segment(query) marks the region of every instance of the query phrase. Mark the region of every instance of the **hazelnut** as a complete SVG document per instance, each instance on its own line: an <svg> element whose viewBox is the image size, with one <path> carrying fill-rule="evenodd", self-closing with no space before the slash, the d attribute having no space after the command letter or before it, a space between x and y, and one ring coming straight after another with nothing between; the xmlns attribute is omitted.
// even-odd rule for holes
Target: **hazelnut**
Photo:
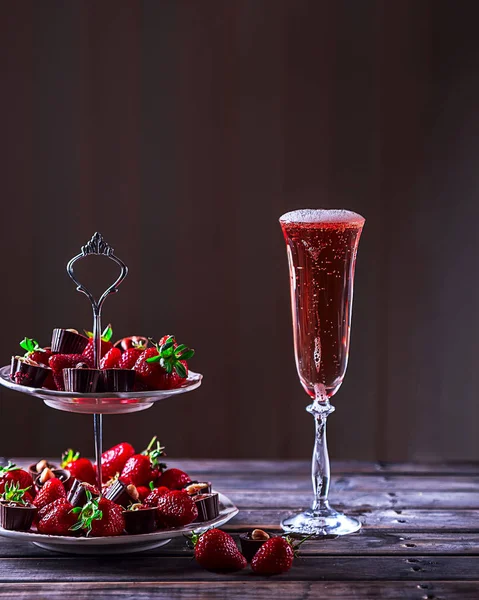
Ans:
<svg viewBox="0 0 479 600"><path fill-rule="evenodd" d="M137 503L130 505L128 508L129 511L137 511L142 509L142 504L140 503Z"/></svg>
<svg viewBox="0 0 479 600"><path fill-rule="evenodd" d="M139 498L139 494L137 489L135 485L131 484L129 484L126 489L126 490L130 497L134 500L138 500Z"/></svg>
<svg viewBox="0 0 479 600"><path fill-rule="evenodd" d="M77 334L79 333L78 330L71 328L67 329L66 330L66 331L71 332Z"/></svg>
<svg viewBox="0 0 479 600"><path fill-rule="evenodd" d="M185 491L190 495L194 495L198 493L205 488L205 484L197 483L196 483L188 485L185 489Z"/></svg>
<svg viewBox="0 0 479 600"><path fill-rule="evenodd" d="M40 473L49 466L47 460L43 459L44 460L39 461L36 466L35 469L37 473Z"/></svg>
<svg viewBox="0 0 479 600"><path fill-rule="evenodd" d="M55 477L55 476L52 470L47 467L42 472L39 480L41 483L45 483L46 481Z"/></svg>
<svg viewBox="0 0 479 600"><path fill-rule="evenodd" d="M260 529L254 529L251 535L251 539L256 540L268 540L271 536L266 532Z"/></svg>

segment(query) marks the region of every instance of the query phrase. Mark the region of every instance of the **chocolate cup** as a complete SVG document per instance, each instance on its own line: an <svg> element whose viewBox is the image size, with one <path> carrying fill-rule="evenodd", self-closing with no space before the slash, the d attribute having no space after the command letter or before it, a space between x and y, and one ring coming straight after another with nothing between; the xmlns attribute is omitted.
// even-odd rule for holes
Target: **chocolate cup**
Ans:
<svg viewBox="0 0 479 600"><path fill-rule="evenodd" d="M38 475L42 474L36 470L36 466L40 461L37 462L32 464L28 467L28 471L32 476L35 479ZM51 469L52 471L60 469L59 468L59 467L55 465L48 463L47 462L47 467Z"/></svg>
<svg viewBox="0 0 479 600"><path fill-rule="evenodd" d="M113 369L105 369L101 371L102 385L102 389L106 392L129 392L134 391L136 372L130 369L111 368Z"/></svg>
<svg viewBox="0 0 479 600"><path fill-rule="evenodd" d="M0 501L0 526L7 530L11 530L28 531L31 527L35 516L38 510L34 505L24 505L9 503L4 501Z"/></svg>
<svg viewBox="0 0 479 600"><path fill-rule="evenodd" d="M89 490L93 497L97 497L100 495L98 491L93 489L93 486L84 483L74 478L73 484L67 496L67 500L71 503L73 507L82 507L86 504L88 500L86 492L87 488Z"/></svg>
<svg viewBox="0 0 479 600"><path fill-rule="evenodd" d="M14 380L16 384L21 385L38 388L41 388L47 377L52 372L50 368L37 365L32 365L17 358L16 369L14 376ZM12 360L12 367L13 365L13 358Z"/></svg>
<svg viewBox="0 0 479 600"><path fill-rule="evenodd" d="M97 369L81 368L65 368L63 371L63 376L65 391L83 393L93 393L102 391L101 370Z"/></svg>
<svg viewBox="0 0 479 600"><path fill-rule="evenodd" d="M112 485L108 487L104 493L104 497L121 506L125 508L131 504L139 500L134 498L128 493L128 485L118 479Z"/></svg>
<svg viewBox="0 0 479 600"><path fill-rule="evenodd" d="M55 328L52 334L51 351L52 353L73 354L82 354L89 341L89 339L81 334L72 332L65 329Z"/></svg>
<svg viewBox="0 0 479 600"><path fill-rule="evenodd" d="M253 540L251 537L251 532L240 534L239 539L240 537L241 552L244 556L249 563L256 553L267 540Z"/></svg>
<svg viewBox="0 0 479 600"><path fill-rule="evenodd" d="M198 510L198 516L195 520L195 522L200 522L209 521L215 519L219 514L219 497L217 493L212 493L210 494L205 494L191 497L195 502L196 506Z"/></svg>
<svg viewBox="0 0 479 600"><path fill-rule="evenodd" d="M126 511L123 511L123 514L125 522L125 529L128 534L141 534L153 532L156 528L156 522L157 508L148 507L143 509Z"/></svg>
<svg viewBox="0 0 479 600"><path fill-rule="evenodd" d="M193 493L187 493L194 499L195 496L203 494L211 494L212 492L212 486L211 482L190 481L189 483L185 485L183 489L186 490L189 486L194 485L199 485L203 486L200 490Z"/></svg>
<svg viewBox="0 0 479 600"><path fill-rule="evenodd" d="M66 487L71 477L69 470L59 468L61 469L51 469L56 479L57 477ZM41 482L40 480L41 474L42 473L38 474L34 481L35 483L35 487L39 490L44 486L46 482Z"/></svg>

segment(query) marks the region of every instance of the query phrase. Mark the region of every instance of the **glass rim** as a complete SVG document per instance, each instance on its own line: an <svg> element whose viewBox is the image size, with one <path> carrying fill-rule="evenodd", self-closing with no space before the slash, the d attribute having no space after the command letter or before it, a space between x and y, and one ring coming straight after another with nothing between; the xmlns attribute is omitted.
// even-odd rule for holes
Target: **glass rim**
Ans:
<svg viewBox="0 0 479 600"><path fill-rule="evenodd" d="M342 224L346 225L351 224L363 225L366 219L358 213L347 209L327 208L320 208L314 209L310 208L308 209L298 209L284 213L279 219L281 224Z"/></svg>

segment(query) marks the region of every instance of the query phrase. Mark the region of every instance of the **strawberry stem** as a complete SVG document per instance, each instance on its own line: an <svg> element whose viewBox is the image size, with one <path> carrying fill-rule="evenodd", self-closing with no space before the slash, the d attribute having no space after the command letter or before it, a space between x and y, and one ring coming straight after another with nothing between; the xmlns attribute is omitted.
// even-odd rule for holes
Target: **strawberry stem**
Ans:
<svg viewBox="0 0 479 600"><path fill-rule="evenodd" d="M0 476L2 476L9 472L22 469L20 467L10 461L9 461L7 465L3 467L0 467Z"/></svg>
<svg viewBox="0 0 479 600"><path fill-rule="evenodd" d="M20 482L11 483L7 482L5 484L4 492L0 495L0 499L7 502L22 503L20 504L28 505L24 498L24 494L32 487L30 486L23 489L20 488Z"/></svg>
<svg viewBox="0 0 479 600"><path fill-rule="evenodd" d="M63 453L62 452L61 461L62 459L61 465L61 469L65 469L67 465L71 462L78 460L80 456L80 452L75 452L72 448L68 449Z"/></svg>

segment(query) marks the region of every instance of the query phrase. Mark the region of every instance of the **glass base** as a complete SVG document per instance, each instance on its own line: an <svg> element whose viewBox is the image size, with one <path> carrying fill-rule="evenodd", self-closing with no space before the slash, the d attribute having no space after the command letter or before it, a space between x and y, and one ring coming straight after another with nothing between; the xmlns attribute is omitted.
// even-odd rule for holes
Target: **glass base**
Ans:
<svg viewBox="0 0 479 600"><path fill-rule="evenodd" d="M336 511L328 506L317 510L310 509L295 515L286 518L282 521L281 525L284 531L292 535L308 535L314 537L320 537L329 536L333 537L350 534L358 531L361 527L361 522L355 518L349 517Z"/></svg>

